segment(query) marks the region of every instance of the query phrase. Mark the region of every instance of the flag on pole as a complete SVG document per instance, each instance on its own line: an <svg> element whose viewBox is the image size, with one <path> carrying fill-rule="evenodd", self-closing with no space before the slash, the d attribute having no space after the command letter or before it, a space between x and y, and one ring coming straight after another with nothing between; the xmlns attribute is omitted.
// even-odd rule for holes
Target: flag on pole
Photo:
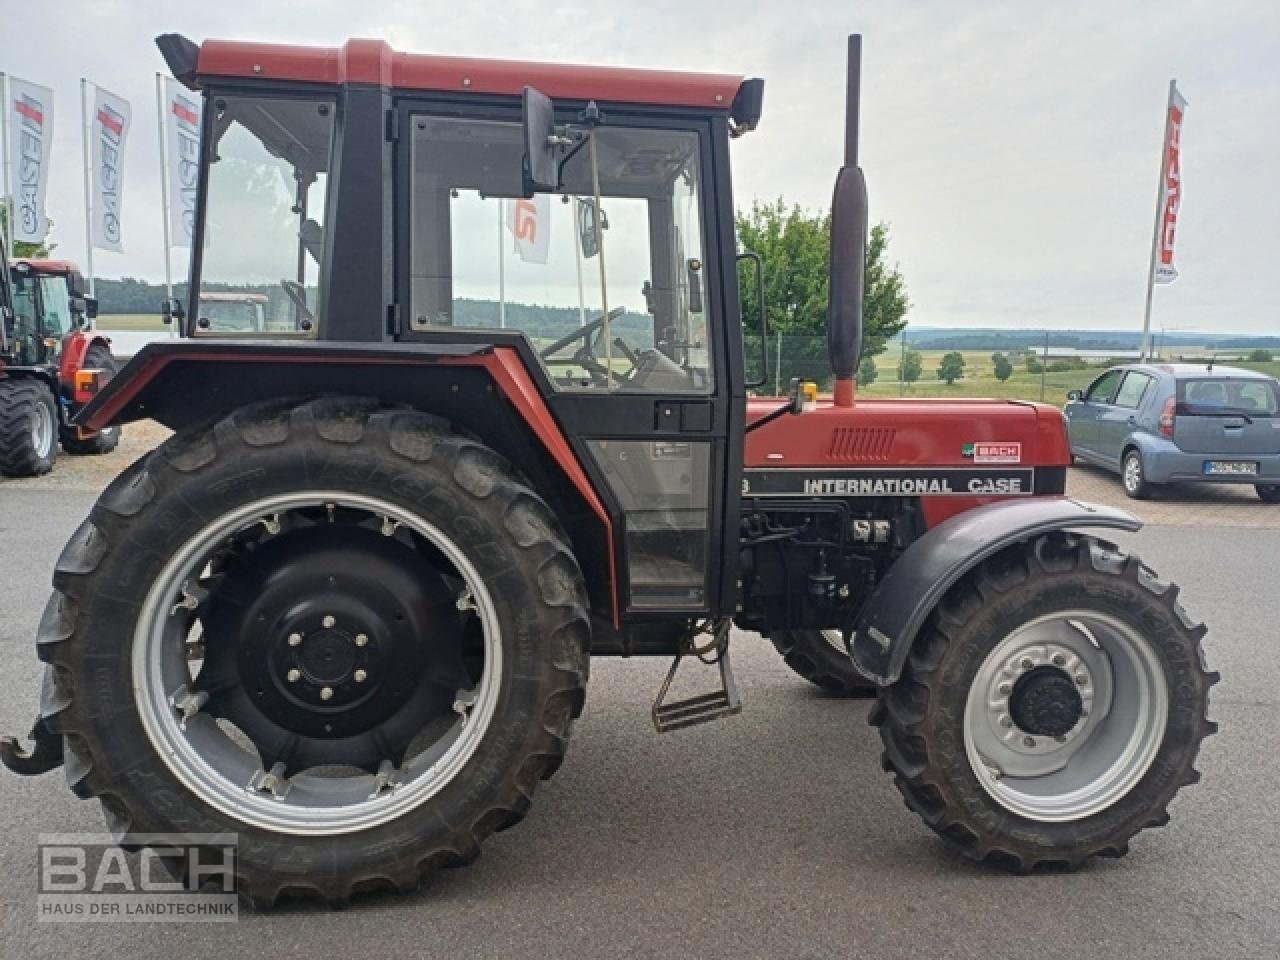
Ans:
<svg viewBox="0 0 1280 960"><path fill-rule="evenodd" d="M1171 84L1166 127L1167 135L1165 144L1164 175L1162 185L1162 197L1159 216L1157 260L1154 273L1154 282L1164 284L1172 283L1179 276L1174 263L1174 247L1181 194L1180 134L1187 101L1177 92L1176 85Z"/></svg>
<svg viewBox="0 0 1280 960"><path fill-rule="evenodd" d="M166 126L166 155L163 160L167 167L169 196L168 205L172 245L189 249L193 245L202 105L200 99L175 80L166 76L164 80L165 94L164 122Z"/></svg>
<svg viewBox="0 0 1280 960"><path fill-rule="evenodd" d="M48 88L11 77L8 82L9 102L5 105L11 182L10 186L12 205L12 241L42 243L48 235L49 225L45 204L48 182L54 117L53 92Z"/></svg>
<svg viewBox="0 0 1280 960"><path fill-rule="evenodd" d="M529 199L516 199L509 204L507 226L515 239L515 251L522 260L529 263L546 264L548 258L551 222L550 194L540 193Z"/></svg>
<svg viewBox="0 0 1280 960"><path fill-rule="evenodd" d="M92 195L92 242L95 247L116 252L123 252L121 221L124 154L131 120L131 108L128 101L96 85L93 111L88 124L91 141Z"/></svg>

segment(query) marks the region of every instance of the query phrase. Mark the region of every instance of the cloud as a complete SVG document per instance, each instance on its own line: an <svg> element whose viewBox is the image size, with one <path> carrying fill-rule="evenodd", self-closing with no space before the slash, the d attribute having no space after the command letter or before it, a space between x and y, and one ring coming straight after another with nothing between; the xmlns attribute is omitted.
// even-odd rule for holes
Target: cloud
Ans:
<svg viewBox="0 0 1280 960"><path fill-rule="evenodd" d="M1270 186L1278 150L1280 7L1240 1L1046 4L813 0L795 4L656 0L642 5L512 2L488 7L401 0L366 6L330 0L268 4L236 0L198 7L179 3L66 0L27 7L20 26L0 36L0 65L13 74L55 87L58 109L50 205L61 253L84 259L77 79L81 74L132 100L136 120L128 156L124 255L95 254L101 275L162 275L153 73L164 68L149 34L174 29L197 40L210 36L331 45L353 35L385 36L400 48L454 54L740 72L767 78L762 128L733 145L736 202L781 196L813 208L827 203L842 144L844 35L857 29L865 34L862 162L870 184L873 217L892 223L891 255L901 263L912 296L912 322L933 325L1131 327L1140 324L1167 82L1174 75L1190 103L1184 130L1185 190L1178 242L1179 282L1156 290L1155 325L1280 333L1280 294L1270 279L1280 256L1280 192Z"/></svg>

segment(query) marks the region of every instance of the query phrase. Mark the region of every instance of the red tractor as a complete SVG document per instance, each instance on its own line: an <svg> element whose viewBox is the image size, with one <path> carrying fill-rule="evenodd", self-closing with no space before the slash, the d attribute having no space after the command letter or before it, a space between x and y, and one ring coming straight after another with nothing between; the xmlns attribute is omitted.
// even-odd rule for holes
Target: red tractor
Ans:
<svg viewBox="0 0 1280 960"><path fill-rule="evenodd" d="M44 259L7 260L0 240L0 263L5 263L7 314L0 324L0 474L11 477L36 476L53 468L59 442L68 454L100 454L116 449L121 429L115 424L93 431L72 423L74 416L114 374L118 365L111 353L109 341L91 327L97 301L85 295L83 278L73 263Z"/></svg>
<svg viewBox="0 0 1280 960"><path fill-rule="evenodd" d="M1211 684L1197 625L1147 566L1085 529L1137 530L1135 517L1064 497L1069 451L1059 410L1027 402L858 400L867 205L856 145L860 41L851 39L845 155L833 196L828 333L835 395L798 383L789 398L748 398L763 316L741 316L740 282L755 274L734 240L730 143L761 119L762 81L728 76L407 55L363 39L332 50L162 37L157 41L174 75L205 99L190 301L166 305L183 338L146 346L76 418L90 430L152 417L175 435L114 480L62 553L35 646L48 671L30 749L6 741L2 759L25 774L64 764L73 791L99 800L122 845L156 834L237 834L239 890L255 904L302 892L336 904L367 888L414 889L431 869L472 861L486 836L523 818L538 784L561 766L594 656L660 656L713 666L709 692L671 703L669 674L652 711L660 732L738 712L729 649L763 634L804 677L839 690L874 689L884 762L913 811L964 855L1020 871L1122 854L1137 831L1164 823L1173 794L1195 779ZM201 304L201 288L261 293L267 334L225 328Z"/></svg>

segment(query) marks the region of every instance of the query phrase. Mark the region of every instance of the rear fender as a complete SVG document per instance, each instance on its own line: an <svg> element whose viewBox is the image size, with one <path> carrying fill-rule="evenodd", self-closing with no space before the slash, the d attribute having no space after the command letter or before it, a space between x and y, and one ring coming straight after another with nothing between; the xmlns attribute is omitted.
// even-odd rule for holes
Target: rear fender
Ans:
<svg viewBox="0 0 1280 960"><path fill-rule="evenodd" d="M75 373L84 367L84 360L90 347L97 344L110 351L110 340L94 330L77 330L63 338L61 357L59 363L59 379L69 392L74 389Z"/></svg>
<svg viewBox="0 0 1280 960"><path fill-rule="evenodd" d="M608 608L616 626L620 624L613 529L609 514L546 403L541 370L526 347L485 342L377 343L306 343L181 340L148 344L78 413L76 426L92 430L149 417L174 430L219 419L241 407L266 400L336 394L377 398L391 406L403 406L438 415L485 442L507 458L552 507L570 533L595 606Z"/></svg>
<svg viewBox="0 0 1280 960"><path fill-rule="evenodd" d="M1106 528L1137 531L1142 522L1128 512L1065 498L1043 498L1001 501L974 508L941 523L913 542L890 568L864 606L852 634L850 649L857 669L880 686L897 682L921 626L949 589L977 564L1010 546L1053 531L1081 528Z"/></svg>

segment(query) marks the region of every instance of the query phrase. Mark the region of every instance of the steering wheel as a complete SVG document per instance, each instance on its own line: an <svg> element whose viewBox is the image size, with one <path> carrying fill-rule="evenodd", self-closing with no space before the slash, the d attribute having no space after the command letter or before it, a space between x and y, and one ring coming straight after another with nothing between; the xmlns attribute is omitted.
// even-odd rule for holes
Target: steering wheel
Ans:
<svg viewBox="0 0 1280 960"><path fill-rule="evenodd" d="M606 382L609 378L609 371L595 358L595 348L598 342L597 335L607 320L613 321L625 312L625 308L618 307L605 314L598 315L585 324L553 342L539 352L540 357L549 363L576 364L584 368L596 382ZM584 340L582 346L569 358L557 358L553 355L578 339Z"/></svg>
<svg viewBox="0 0 1280 960"><path fill-rule="evenodd" d="M303 322L301 326L309 331L316 318L307 304L305 288L295 280L283 279L280 284L291 302L298 310Z"/></svg>

